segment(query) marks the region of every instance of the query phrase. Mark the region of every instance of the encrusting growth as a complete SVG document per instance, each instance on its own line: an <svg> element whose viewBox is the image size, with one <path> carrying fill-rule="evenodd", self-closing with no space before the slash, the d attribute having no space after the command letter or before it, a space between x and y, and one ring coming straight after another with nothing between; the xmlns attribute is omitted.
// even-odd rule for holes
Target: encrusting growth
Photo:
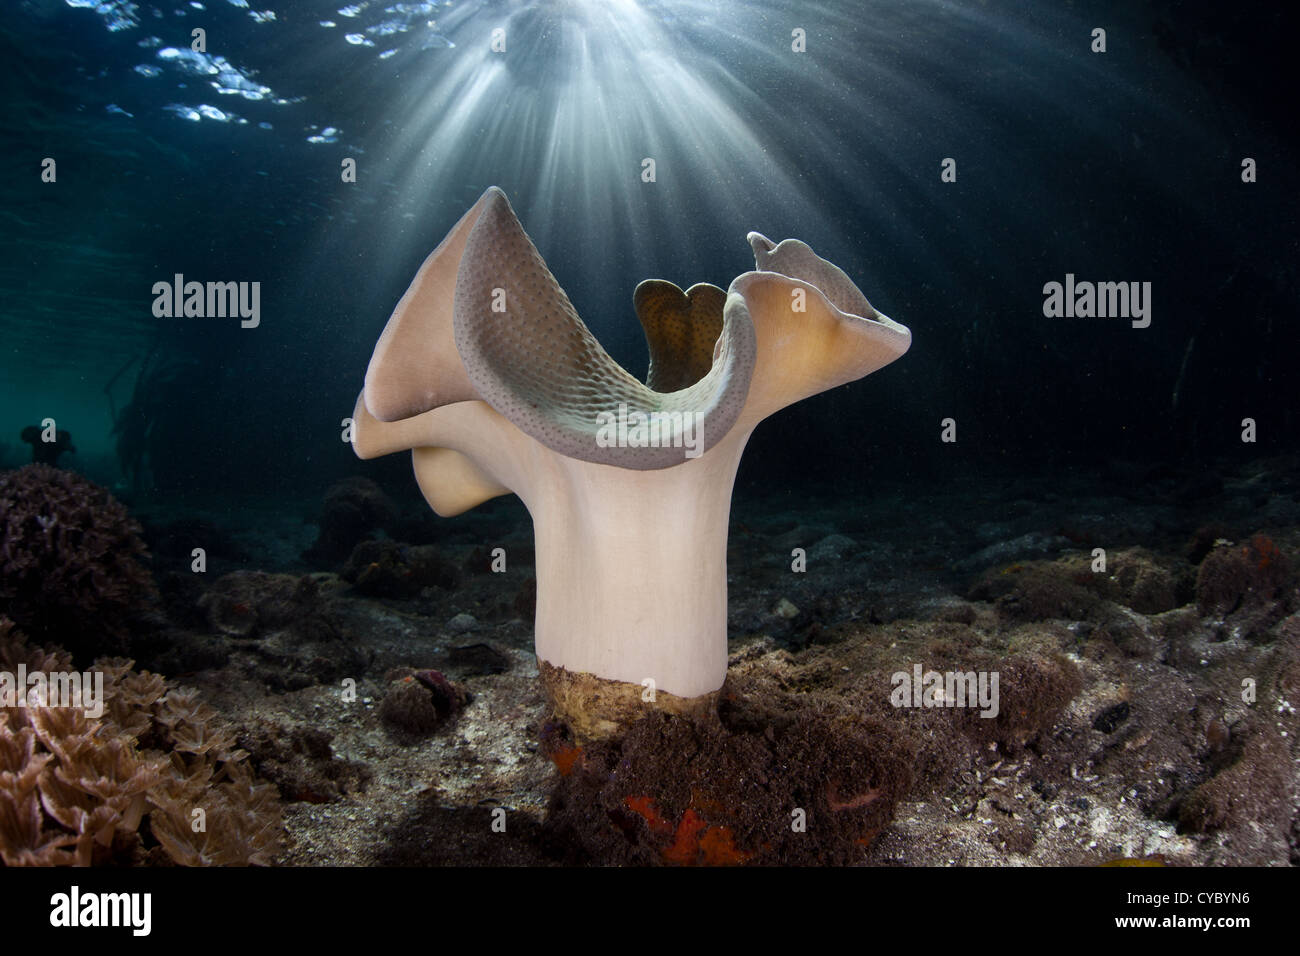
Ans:
<svg viewBox="0 0 1300 956"><path fill-rule="evenodd" d="M757 269L737 277L727 290L701 283L686 292L657 279L640 284L633 299L651 350L649 382L635 380L601 348L547 268L499 189L489 188L424 263L379 338L354 415L353 445L362 459L412 449L417 482L435 512L454 516L500 494L517 493L533 517L537 552L536 651L552 705L580 739L608 736L649 706L681 712L708 708L726 673L726 546L732 484L747 439L759 421L789 404L871 373L904 354L911 332L875 310L847 276L796 239L777 243L750 233Z"/></svg>

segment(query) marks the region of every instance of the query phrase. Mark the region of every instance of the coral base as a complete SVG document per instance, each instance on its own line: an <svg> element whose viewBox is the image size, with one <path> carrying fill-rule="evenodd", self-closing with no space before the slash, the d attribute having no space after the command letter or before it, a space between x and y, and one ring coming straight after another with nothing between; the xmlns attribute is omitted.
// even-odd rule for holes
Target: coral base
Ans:
<svg viewBox="0 0 1300 956"><path fill-rule="evenodd" d="M653 701L645 700L646 689L643 685L602 678L588 673L572 672L539 659L539 674L548 703L554 716L566 723L578 744L618 737L635 720L650 713L663 712L699 718L715 713L719 696L718 692L687 698L660 691L655 691Z"/></svg>

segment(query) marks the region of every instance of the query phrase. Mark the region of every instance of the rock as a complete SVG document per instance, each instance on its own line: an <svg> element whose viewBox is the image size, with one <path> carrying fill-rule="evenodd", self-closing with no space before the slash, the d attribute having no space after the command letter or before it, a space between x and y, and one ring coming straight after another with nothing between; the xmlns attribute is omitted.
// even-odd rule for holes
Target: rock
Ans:
<svg viewBox="0 0 1300 956"><path fill-rule="evenodd" d="M447 590L455 589L460 583L460 569L441 555L437 548L428 545L410 546L391 541L363 541L354 549L341 575L361 593L369 596L405 599L416 598L425 587L437 587Z"/></svg>
<svg viewBox="0 0 1300 956"><path fill-rule="evenodd" d="M1116 552L1110 558L1110 593L1117 601L1142 614L1159 614L1175 609L1183 603L1178 592L1183 589L1190 598L1190 581L1186 587L1180 587L1180 581L1150 553L1139 547Z"/></svg>
<svg viewBox="0 0 1300 956"><path fill-rule="evenodd" d="M992 543L1000 540L1004 540L1014 533L1013 525L1006 522L987 522L979 525L975 530L975 536L981 541Z"/></svg>
<svg viewBox="0 0 1300 956"><path fill-rule="evenodd" d="M944 597L923 602L917 612L924 618L929 618L936 621L950 622L968 625L973 624L977 618L976 608L972 604L950 595Z"/></svg>
<svg viewBox="0 0 1300 956"><path fill-rule="evenodd" d="M1287 593L1291 574L1289 561L1273 541L1265 535L1258 534L1242 545L1219 544L1205 557L1198 572L1195 589L1198 610L1204 615L1220 618L1230 627L1232 633L1252 639L1262 639L1271 626L1285 616L1293 599Z"/></svg>
<svg viewBox="0 0 1300 956"><path fill-rule="evenodd" d="M362 673L372 652L356 642L341 623L337 606L322 594L320 583L311 575L301 576L240 571L220 578L198 603L206 612L212 628L230 637L233 651L256 654L258 676L268 686L278 690L293 690Z"/></svg>
<svg viewBox="0 0 1300 956"><path fill-rule="evenodd" d="M1094 619L1100 615L1103 599L1094 591L1096 575L1091 574L1087 562L1081 559L1065 559L1055 562L1039 562L986 570L966 593L967 600L992 602L1001 620L1036 621L1051 619L1079 620Z"/></svg>
<svg viewBox="0 0 1300 956"><path fill-rule="evenodd" d="M957 562L955 566L960 570L974 570L994 565L1015 561L1049 556L1071 546L1071 542L1065 537L1030 533L1014 539L989 545L967 558Z"/></svg>
<svg viewBox="0 0 1300 956"><path fill-rule="evenodd" d="M1275 729L1266 725L1249 727L1240 758L1189 793L1178 808L1179 823L1184 830L1192 832L1209 832L1231 826L1249 825L1249 821L1272 821L1280 840L1286 829L1284 812L1290 804L1290 780L1292 765L1286 742Z"/></svg>
<svg viewBox="0 0 1300 956"><path fill-rule="evenodd" d="M1198 527L1184 547L1184 556L1194 564L1199 565L1217 544L1225 543L1237 536L1228 526L1217 521Z"/></svg>
<svg viewBox="0 0 1300 956"><path fill-rule="evenodd" d="M198 605L205 612L209 624L220 633L241 638L286 625L310 611L318 601L318 589L311 577L251 571L235 571L217 580L211 588L199 598Z"/></svg>
<svg viewBox="0 0 1300 956"><path fill-rule="evenodd" d="M391 500L373 480L362 477L351 477L336 483L326 493L318 522L320 530L317 540L302 556L315 566L334 568L352 552L358 543L369 537L373 531L387 527L396 519L397 511Z"/></svg>
<svg viewBox="0 0 1300 956"><path fill-rule="evenodd" d="M190 673L221 668L227 664L231 655L231 641L223 634L199 633L177 628L166 628L153 631L142 631L132 637L130 652L140 668L166 674Z"/></svg>
<svg viewBox="0 0 1300 956"><path fill-rule="evenodd" d="M371 771L361 763L336 758L331 743L334 735L318 728L284 725L263 718L240 733L237 743L250 754L250 761L259 774L276 784L284 801L318 804L334 802L362 791L371 778Z"/></svg>
<svg viewBox="0 0 1300 956"><path fill-rule="evenodd" d="M1204 614L1230 614L1246 604L1268 602L1288 578L1288 564L1285 557L1269 538L1257 534L1249 543L1239 546L1225 543L1216 546L1203 560L1197 576L1196 591L1198 608Z"/></svg>
<svg viewBox="0 0 1300 956"><path fill-rule="evenodd" d="M823 538L810 548L807 554L809 562L837 560L857 550L858 546L851 538L840 534L834 534Z"/></svg>
<svg viewBox="0 0 1300 956"><path fill-rule="evenodd" d="M829 529L821 526L813 526L801 525L771 540L772 546L785 555L789 554L791 550L797 547L808 548L812 543L820 541L827 536Z"/></svg>
<svg viewBox="0 0 1300 956"><path fill-rule="evenodd" d="M511 659L506 653L490 643L477 643L451 647L448 652L448 660L451 665L459 670L466 676L478 676L503 673L511 668Z"/></svg>
<svg viewBox="0 0 1300 956"><path fill-rule="evenodd" d="M467 692L436 670L403 670L388 674L391 682L379 708L380 719L400 737L421 738L431 734L466 706L470 699Z"/></svg>
<svg viewBox="0 0 1300 956"><path fill-rule="evenodd" d="M478 627L478 621L471 615L467 613L458 613L448 621L445 626L448 631L454 634L462 634L473 630Z"/></svg>
<svg viewBox="0 0 1300 956"><path fill-rule="evenodd" d="M885 829L913 780L913 753L896 727L835 705L793 713L783 699L740 691L713 716L703 721L653 712L631 726L623 739L575 747L559 734L544 741L545 751L559 770L546 823L558 845L570 848L574 861L607 865L844 865L861 861L864 849ZM791 827L790 807L806 808L807 828Z"/></svg>

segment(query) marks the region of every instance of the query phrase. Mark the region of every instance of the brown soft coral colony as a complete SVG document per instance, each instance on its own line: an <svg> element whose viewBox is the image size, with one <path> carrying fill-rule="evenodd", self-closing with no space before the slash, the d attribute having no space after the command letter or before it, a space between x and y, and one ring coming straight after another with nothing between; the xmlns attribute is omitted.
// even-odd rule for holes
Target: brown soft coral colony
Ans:
<svg viewBox="0 0 1300 956"><path fill-rule="evenodd" d="M100 718L91 718L80 708L51 708L30 697L26 706L0 710L0 860L6 865L269 865L283 837L279 801L275 787L255 782L244 752L234 747L233 735L192 691L170 687L159 675L132 671L130 660L99 660L94 669L104 674L104 709ZM64 653L48 653L27 644L8 621L0 617L0 671L68 671L73 664Z"/></svg>
<svg viewBox="0 0 1300 956"><path fill-rule="evenodd" d="M109 492L76 474L39 463L0 474L0 602L8 616L37 638L51 638L79 652L83 647L103 649L102 639L121 639L131 619L155 592L138 524Z"/></svg>

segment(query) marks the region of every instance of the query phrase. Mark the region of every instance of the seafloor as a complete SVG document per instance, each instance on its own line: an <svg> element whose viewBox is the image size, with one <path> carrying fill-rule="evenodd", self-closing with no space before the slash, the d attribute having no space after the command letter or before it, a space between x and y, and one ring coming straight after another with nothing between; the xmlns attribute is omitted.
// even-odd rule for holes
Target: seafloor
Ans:
<svg viewBox="0 0 1300 956"><path fill-rule="evenodd" d="M619 745L580 749L547 722L531 644L535 589L530 520L513 498L446 522L398 505L368 480L348 480L308 513L275 504L199 513L138 504L160 597L117 649L136 665L198 692L228 726L256 779L276 784L283 806L283 841L255 861L294 865L652 863L860 863L872 865L1087 865L1127 859L1172 865L1285 865L1300 862L1297 772L1300 692L1300 473L1293 457L1187 471L1113 462L1100 471L993 474L926 488L877 483L855 495L736 492L729 548L731 664L720 726L682 727L678 718L650 720ZM1001 672L1001 715L992 721L959 709L891 707L891 673L923 669ZM840 766L867 781L855 798L834 791ZM146 822L133 860L159 862ZM790 835L789 813L807 805L810 829ZM210 556L202 575L187 568L196 541ZM792 549L807 549L807 572L791 571ZM505 572L490 570L495 547L505 548ZM1095 569L1095 548L1106 550L1106 571Z"/></svg>

